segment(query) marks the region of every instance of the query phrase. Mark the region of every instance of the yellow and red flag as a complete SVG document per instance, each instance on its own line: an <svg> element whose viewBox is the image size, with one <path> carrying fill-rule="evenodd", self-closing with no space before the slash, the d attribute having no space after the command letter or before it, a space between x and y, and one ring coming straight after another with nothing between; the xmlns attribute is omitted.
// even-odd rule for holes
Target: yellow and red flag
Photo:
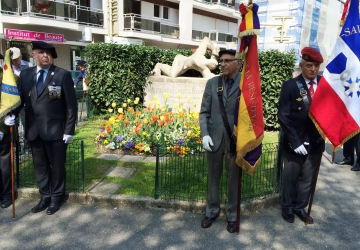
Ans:
<svg viewBox="0 0 360 250"><path fill-rule="evenodd" d="M235 110L235 118L234 133L237 139L236 147L237 151L236 161L238 165L242 167L246 172L250 174L254 173L255 169L259 165L262 151L262 142L264 134L263 106L262 99L260 77L260 71L258 58L257 39L258 30L260 27L259 20L257 16L258 5L254 4L250 4L247 8L240 4L240 10L243 15L243 22L246 24L241 24L239 35L241 42L240 48L236 56L238 58L244 59L241 79L239 85L239 101ZM251 22L250 24L245 22Z"/></svg>
<svg viewBox="0 0 360 250"><path fill-rule="evenodd" d="M21 102L16 82L11 63L11 54L12 52L9 48L5 53L5 63L3 71L3 76L1 88L1 93L0 114L0 118L1 118L5 116L11 111L15 108L19 106Z"/></svg>

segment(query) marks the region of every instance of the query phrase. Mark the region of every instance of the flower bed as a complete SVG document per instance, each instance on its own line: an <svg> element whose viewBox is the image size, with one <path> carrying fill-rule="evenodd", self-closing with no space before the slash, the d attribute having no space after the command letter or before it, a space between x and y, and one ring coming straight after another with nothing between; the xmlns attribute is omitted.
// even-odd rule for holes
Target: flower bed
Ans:
<svg viewBox="0 0 360 250"><path fill-rule="evenodd" d="M158 102L155 96L154 101L148 103L148 107L142 109L139 104L139 97L132 101L128 98L127 102L119 105L113 102L108 110L112 115L105 123L105 127L100 132L95 141L101 146L113 151L118 150L128 153L146 155L156 155L156 144L165 145L168 153L175 153L182 156L195 151L201 149L201 139L199 121L199 112L190 110L190 107L184 109L184 102L180 102L169 109L167 101L163 107ZM168 93L164 93L165 101L168 97ZM178 95L180 101L181 95Z"/></svg>

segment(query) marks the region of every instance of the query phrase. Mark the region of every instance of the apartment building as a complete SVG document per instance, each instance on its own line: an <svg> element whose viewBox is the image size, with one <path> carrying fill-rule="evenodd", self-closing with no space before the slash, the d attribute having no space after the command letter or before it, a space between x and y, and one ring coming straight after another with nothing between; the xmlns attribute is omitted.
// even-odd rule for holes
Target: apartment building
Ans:
<svg viewBox="0 0 360 250"><path fill-rule="evenodd" d="M110 42L122 44L141 44L157 46L164 49L172 48L189 49L197 48L205 36L209 37L214 44L222 48L237 48L238 40L237 35L241 17L238 7L240 3L249 3L242 0L2 0L0 16L0 51L4 51L9 46L20 47L25 60L31 61L30 55L31 49L28 42L32 40L43 40L54 44L60 57L54 63L69 70L75 69L76 61L86 57L84 50L85 46L91 42ZM340 31L339 24L344 0L254 0L259 6L258 14L260 21L261 28L258 42L259 50L278 49L283 52L292 49L300 56L300 50L305 46L312 46L318 48L326 60L330 54Z"/></svg>
<svg viewBox="0 0 360 250"><path fill-rule="evenodd" d="M91 42L104 42L104 37L107 33L106 22L107 18L106 14L107 4L107 0L1 0L0 9L0 50L2 54L8 47L17 47L21 49L23 60L32 62L30 41L35 40L41 40L53 44L56 48L59 57L55 60L55 64L69 70L75 70L77 61L81 59L86 59L86 55L84 51L85 46Z"/></svg>

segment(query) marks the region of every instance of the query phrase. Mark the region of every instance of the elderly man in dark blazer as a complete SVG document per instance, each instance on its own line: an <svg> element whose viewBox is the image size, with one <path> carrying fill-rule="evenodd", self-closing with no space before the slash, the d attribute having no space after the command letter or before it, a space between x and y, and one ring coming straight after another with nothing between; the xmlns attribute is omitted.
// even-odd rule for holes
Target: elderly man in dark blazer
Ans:
<svg viewBox="0 0 360 250"><path fill-rule="evenodd" d="M310 47L306 47L301 51L302 57L300 64L302 73L298 76L283 83L280 95L278 111L278 117L283 133L282 149L284 160L282 195L282 215L285 220L290 223L294 223L294 214L296 214L301 220L305 222L307 215L304 208L308 206L311 189L314 179L314 175L319 159L322 155L324 142L308 115L309 106L311 105L312 97L316 90L320 78L318 74L323 58L318 50ZM309 217L309 224L313 224L313 219Z"/></svg>
<svg viewBox="0 0 360 250"><path fill-rule="evenodd" d="M231 138L227 132L221 113L220 105L224 105L224 112L232 132L234 124L234 112L239 92L239 87L240 75L239 70L242 65L242 61L235 58L236 50L223 50L219 52L220 59L220 63L223 75L209 79L206 85L202 100L200 115L200 123L201 133L203 137L203 146L207 151L208 177L208 185L207 198L206 215L201 224L202 228L209 228L219 215L220 211L220 196L219 192L220 180L223 168L223 160L225 157L225 165L227 173L228 185L228 202L226 210L226 215L228 223L227 229L230 233L234 233L236 229L236 224L237 212L236 207L237 203L238 175L239 168L236 164L236 155L230 151ZM219 102L218 90L222 90L222 96L223 104Z"/></svg>
<svg viewBox="0 0 360 250"><path fill-rule="evenodd" d="M35 172L41 196L41 200L36 206L31 209L32 213L41 212L47 208L47 214L50 215L58 211L63 201L65 193L66 175L65 166L67 146L74 134L77 111L77 104L73 81L70 72L53 64L53 59L58 57L55 48L51 45L41 41L32 41L32 47L33 51L32 54L36 62L37 66L22 71L17 83L19 92L21 99L21 105L14 112L16 116L19 110L25 105L25 136L31 147ZM7 116L4 123L11 126L14 122L14 116Z"/></svg>

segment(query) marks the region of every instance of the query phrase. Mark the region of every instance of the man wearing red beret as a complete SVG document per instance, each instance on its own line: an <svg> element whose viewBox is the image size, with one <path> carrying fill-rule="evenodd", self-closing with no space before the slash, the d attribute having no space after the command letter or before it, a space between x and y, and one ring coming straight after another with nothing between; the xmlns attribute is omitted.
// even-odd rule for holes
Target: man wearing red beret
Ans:
<svg viewBox="0 0 360 250"><path fill-rule="evenodd" d="M298 76L283 83L280 95L278 111L278 117L281 128L283 132L282 149L284 160L282 196L282 216L286 222L293 223L295 213L304 223L307 216L305 209L308 206L310 194L314 179L314 172L322 153L322 146L324 142L308 115L309 108L312 101L312 97L316 90L320 77L318 74L323 58L318 50L310 47L306 47L301 51L302 57L300 62L300 66L302 73ZM310 217L308 223L312 224L314 220Z"/></svg>

